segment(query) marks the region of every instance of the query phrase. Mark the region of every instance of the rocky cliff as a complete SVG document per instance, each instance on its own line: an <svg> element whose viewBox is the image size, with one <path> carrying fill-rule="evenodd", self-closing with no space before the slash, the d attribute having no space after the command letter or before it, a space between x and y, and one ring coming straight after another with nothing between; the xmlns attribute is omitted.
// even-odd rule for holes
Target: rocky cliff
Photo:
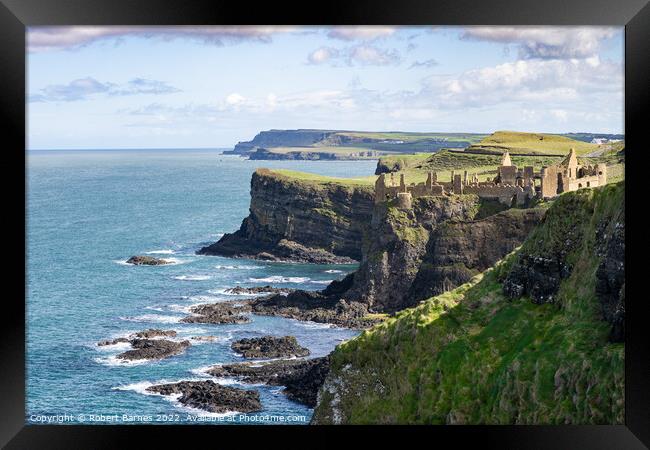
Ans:
<svg viewBox="0 0 650 450"><path fill-rule="evenodd" d="M495 266L454 290L429 298L413 308L409 308L336 348L330 357L330 372L319 394L312 422L318 424L386 423L467 424L621 424L624 419L624 345L618 341L624 315L624 186L620 184L567 193L556 200L522 246ZM492 231L499 230L503 224L496 214Z"/></svg>
<svg viewBox="0 0 650 450"><path fill-rule="evenodd" d="M225 235L217 242L201 249L198 253L275 260L287 260L297 262L327 263L350 262L361 259L361 243L365 228L370 221L373 205L373 191L370 185L349 185L338 183L324 183L295 179L264 169L259 169L253 175L251 181L251 200L249 216L244 219L239 230L234 233Z"/></svg>
<svg viewBox="0 0 650 450"><path fill-rule="evenodd" d="M389 202L375 207L363 250L363 258L350 289L341 296L347 300L366 303L373 310L379 312L393 312L416 304L426 298L452 289L466 282L473 276L487 269L523 242L530 231L541 219L544 209L510 209L479 220L486 204L473 194L460 196L424 197L414 199L412 209L404 210Z"/></svg>
<svg viewBox="0 0 650 450"><path fill-rule="evenodd" d="M309 146L318 142L325 140L337 132L332 130L321 130L300 129L296 130L273 130L263 131L259 133L250 141L243 141L236 144L233 150L224 152L226 154L245 154L254 151L258 148L279 147Z"/></svg>

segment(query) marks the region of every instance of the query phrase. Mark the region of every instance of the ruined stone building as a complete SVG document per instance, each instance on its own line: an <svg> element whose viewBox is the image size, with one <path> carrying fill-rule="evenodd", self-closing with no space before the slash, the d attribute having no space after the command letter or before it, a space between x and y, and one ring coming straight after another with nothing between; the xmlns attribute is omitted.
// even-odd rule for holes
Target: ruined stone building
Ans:
<svg viewBox="0 0 650 450"><path fill-rule="evenodd" d="M512 164L509 153L505 152L495 178L491 181L480 182L477 174L468 175L468 171L464 171L462 176L452 171L449 182L439 182L436 172L429 172L426 182L406 184L404 173L400 174L399 185L395 181L393 172L387 182L385 174L380 175L375 184L375 203L397 198L399 208L410 208L413 198L425 196L437 196L457 194L475 194L481 198L496 200L510 206L523 206L532 198L552 198L564 192L585 188L606 185L606 164L579 166L574 148L560 164L543 167L540 172L535 172L532 166L520 168Z"/></svg>

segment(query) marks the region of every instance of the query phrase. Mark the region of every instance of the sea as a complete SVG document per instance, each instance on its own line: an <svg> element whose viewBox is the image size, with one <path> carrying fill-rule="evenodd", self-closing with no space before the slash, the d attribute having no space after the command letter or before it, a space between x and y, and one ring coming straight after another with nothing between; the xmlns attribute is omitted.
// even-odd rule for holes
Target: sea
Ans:
<svg viewBox="0 0 650 450"><path fill-rule="evenodd" d="M283 318L251 315L252 323L235 325L185 324L179 321L193 305L247 298L226 294L225 290L237 286L273 286L316 290L356 269L356 265L318 265L268 262L195 255L196 250L237 229L249 211L251 175L257 167L284 168L340 177L365 176L374 173L376 161L251 161L215 150L180 149L176 150L81 150L75 151L33 150L26 153L27 172L26 387L26 423L31 424L307 424L314 410L288 399L277 386L243 384L236 379L211 378L203 371L212 365L244 361L229 348L233 340L268 335L279 336L292 335L316 357L328 354L338 344L357 335L357 331ZM152 384L207 379L226 385L259 391L263 410L256 413L213 414L183 406L175 396L163 396L145 391ZM195 341L183 354L156 361L125 362L115 357L129 345L96 346L99 340L121 337L147 328L176 329L178 339L209 335L217 338L212 342ZM172 260L172 264L160 266L134 266L125 263L131 255L149 255Z"/></svg>

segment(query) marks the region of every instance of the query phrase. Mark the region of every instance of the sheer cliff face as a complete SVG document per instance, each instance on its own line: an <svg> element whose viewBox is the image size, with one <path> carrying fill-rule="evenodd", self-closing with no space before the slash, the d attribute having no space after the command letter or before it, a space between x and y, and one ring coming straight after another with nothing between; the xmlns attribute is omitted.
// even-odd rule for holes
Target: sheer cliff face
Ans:
<svg viewBox="0 0 650 450"><path fill-rule="evenodd" d="M510 209L481 220L465 222L452 222L446 223L436 229L428 243L426 253L407 295L411 304L444 292L469 281L472 277L492 266L499 260L512 251L523 242L534 227L542 220L545 210L538 208L532 209Z"/></svg>
<svg viewBox="0 0 650 450"><path fill-rule="evenodd" d="M376 311L395 311L408 306L407 293L419 269L432 233L440 224L450 220L470 220L478 209L478 197L472 196L436 197L414 198L412 209L402 210L389 203L376 205L369 230L364 243L362 264L355 274L353 287L342 296L348 300L359 301L369 304Z"/></svg>
<svg viewBox="0 0 650 450"><path fill-rule="evenodd" d="M251 198L250 213L236 233L226 235L218 242L202 249L199 253L250 257L322 263L333 262L350 262L361 259L361 244L365 229L370 221L373 204L373 194L371 186L328 184L322 184L290 178L261 169L254 173L251 182Z"/></svg>
<svg viewBox="0 0 650 450"><path fill-rule="evenodd" d="M480 200L473 195L447 197L427 197L415 199L411 210L402 210L388 204L376 206L364 251L363 261L355 276L352 288L342 296L346 299L365 302L375 311L386 312L396 311L416 304L422 300L452 289L466 282L475 275L489 268L523 242L530 231L541 219L544 213L542 209L508 210L480 220L473 220L480 210Z"/></svg>

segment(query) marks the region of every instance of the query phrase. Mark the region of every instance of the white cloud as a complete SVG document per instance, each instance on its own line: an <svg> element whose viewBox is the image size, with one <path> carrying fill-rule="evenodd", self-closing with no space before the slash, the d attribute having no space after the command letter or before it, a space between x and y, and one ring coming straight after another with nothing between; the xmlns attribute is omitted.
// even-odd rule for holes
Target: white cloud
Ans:
<svg viewBox="0 0 650 450"><path fill-rule="evenodd" d="M322 64L326 63L339 66L342 62L348 66L377 66L396 65L401 62L401 57L398 51L394 49L383 49L373 45L365 44L361 44L340 50L329 47L323 47L319 48L308 55L308 62L312 64Z"/></svg>
<svg viewBox="0 0 650 450"><path fill-rule="evenodd" d="M387 65L398 64L402 60L399 54L395 49L391 50L381 49L377 47L368 45L359 45L350 49L348 58L349 64L372 65Z"/></svg>
<svg viewBox="0 0 650 450"><path fill-rule="evenodd" d="M262 42L269 42L274 34L294 32L298 30L298 27L280 26L58 26L54 27L29 27L27 35L27 44L29 51L34 52L40 51L73 49L102 40L115 40L127 36L168 40L181 39L187 39L218 46L236 43L247 40Z"/></svg>
<svg viewBox="0 0 650 450"><path fill-rule="evenodd" d="M226 98L226 102L228 105L232 105L234 106L239 105L246 101L245 97L237 93L230 93Z"/></svg>
<svg viewBox="0 0 650 450"><path fill-rule="evenodd" d="M338 50L330 47L321 47L308 55L308 61L313 64L321 64L325 62L329 61L334 58L338 57L339 53Z"/></svg>
<svg viewBox="0 0 650 450"><path fill-rule="evenodd" d="M537 60L519 60L519 61L467 71L457 76L445 77L430 77L426 82L425 91L438 95L442 105L450 107L470 106L483 107L504 102L536 102L559 103L582 98L586 95L599 94L609 94L622 97L623 79L622 67L616 64L584 59L560 60Z"/></svg>
<svg viewBox="0 0 650 450"><path fill-rule="evenodd" d="M121 96L143 94L152 94L156 95L180 92L180 90L162 81L139 78L133 79L126 83L120 84L108 82L101 82L91 77L76 79L65 85L49 85L28 97L30 102L67 102L72 101L85 100L96 94L105 94L111 96Z"/></svg>
<svg viewBox="0 0 650 450"><path fill-rule="evenodd" d="M612 27L553 27L549 26L535 27L528 26L506 27L487 26L489 27L468 27L461 36L464 39L472 39L518 45L521 58L587 58L597 54L603 40L613 37L619 29Z"/></svg>
<svg viewBox="0 0 650 450"><path fill-rule="evenodd" d="M339 26L334 28L328 33L328 37L336 39L348 41L357 40L373 40L378 38L391 36L397 29L396 27L384 26Z"/></svg>
<svg viewBox="0 0 650 450"><path fill-rule="evenodd" d="M439 65L439 63L434 59L427 59L429 60L419 61L415 61L410 65L409 69L416 68L431 68Z"/></svg>

